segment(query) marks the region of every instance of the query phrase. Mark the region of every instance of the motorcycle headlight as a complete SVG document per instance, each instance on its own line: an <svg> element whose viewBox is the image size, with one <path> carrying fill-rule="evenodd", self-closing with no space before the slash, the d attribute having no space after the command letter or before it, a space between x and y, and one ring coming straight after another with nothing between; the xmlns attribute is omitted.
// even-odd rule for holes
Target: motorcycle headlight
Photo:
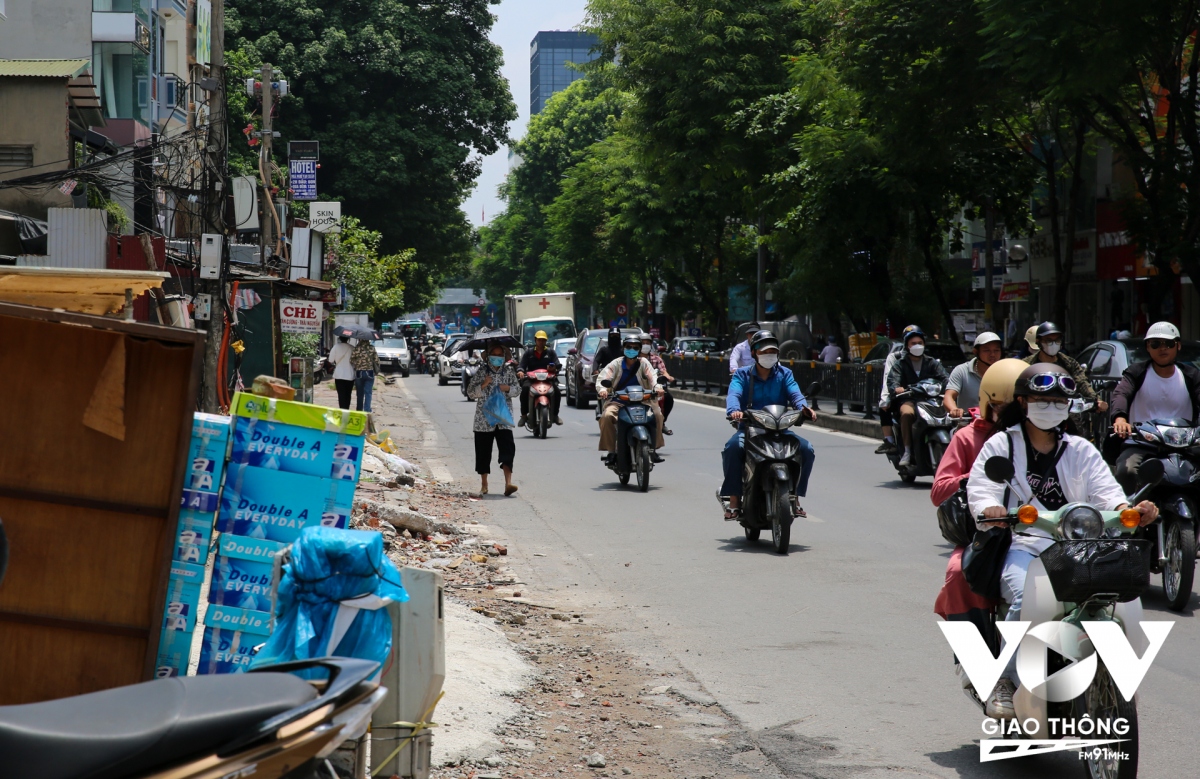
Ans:
<svg viewBox="0 0 1200 779"><path fill-rule="evenodd" d="M749 414L753 420L761 426L765 428L773 430L778 429L778 424L774 416L764 410L751 410Z"/></svg>
<svg viewBox="0 0 1200 779"><path fill-rule="evenodd" d="M787 412L779 418L779 429L785 429L795 424L800 419L802 412L799 410L793 410Z"/></svg>
<svg viewBox="0 0 1200 779"><path fill-rule="evenodd" d="M1099 511L1090 505L1078 504L1067 509L1060 522L1059 529L1063 537L1068 540L1076 540L1093 539L1102 537L1105 529L1103 520Z"/></svg>
<svg viewBox="0 0 1200 779"><path fill-rule="evenodd" d="M1173 448L1184 448L1190 443L1191 435L1191 430L1188 428L1164 426L1160 425L1156 428L1162 436L1164 443Z"/></svg>
<svg viewBox="0 0 1200 779"><path fill-rule="evenodd" d="M549 386L541 384L536 384L531 387L531 391L535 394L542 395L550 393L551 389Z"/></svg>

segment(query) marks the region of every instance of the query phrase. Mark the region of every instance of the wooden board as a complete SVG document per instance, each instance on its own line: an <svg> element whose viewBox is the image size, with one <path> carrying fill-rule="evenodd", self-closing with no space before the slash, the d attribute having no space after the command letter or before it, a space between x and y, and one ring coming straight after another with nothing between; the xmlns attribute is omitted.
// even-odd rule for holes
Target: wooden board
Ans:
<svg viewBox="0 0 1200 779"><path fill-rule="evenodd" d="M164 280L171 278L169 273L144 270L135 271L123 270L58 268L53 267L0 267L0 301L101 315L117 313L126 305L125 290L130 289L134 298L152 288L160 288Z"/></svg>
<svg viewBox="0 0 1200 779"><path fill-rule="evenodd" d="M0 589L0 706L80 694L151 679L158 642L205 335L197 332L0 303L0 364L8 369L0 388L0 510L10 541L10 566ZM85 425L85 413L108 423Z"/></svg>

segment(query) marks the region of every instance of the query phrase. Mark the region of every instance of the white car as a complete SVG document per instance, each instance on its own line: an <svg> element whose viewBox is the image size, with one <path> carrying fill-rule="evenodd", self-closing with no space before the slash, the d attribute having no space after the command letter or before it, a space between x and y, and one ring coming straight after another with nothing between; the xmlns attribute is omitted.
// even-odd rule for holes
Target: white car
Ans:
<svg viewBox="0 0 1200 779"><path fill-rule="evenodd" d="M462 371L463 366L468 356L465 352L454 352L455 347L461 342L470 338L470 334L462 333L457 333L448 337L443 348L438 355L438 384L443 387L451 381L461 381Z"/></svg>
<svg viewBox="0 0 1200 779"><path fill-rule="evenodd" d="M400 371L405 378L409 377L411 366L411 357L407 343L403 337L387 335L374 345L378 355L381 372L386 372L390 369Z"/></svg>
<svg viewBox="0 0 1200 779"><path fill-rule="evenodd" d="M569 352L575 346L576 338L558 338L551 345L557 356L561 367L558 376L559 391L564 395L566 391L566 380L567 372L565 368Z"/></svg>

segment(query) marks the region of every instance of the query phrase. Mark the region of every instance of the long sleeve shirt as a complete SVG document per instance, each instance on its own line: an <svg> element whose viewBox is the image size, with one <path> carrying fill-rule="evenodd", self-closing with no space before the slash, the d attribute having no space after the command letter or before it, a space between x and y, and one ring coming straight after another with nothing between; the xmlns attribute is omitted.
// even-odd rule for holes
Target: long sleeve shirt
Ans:
<svg viewBox="0 0 1200 779"><path fill-rule="evenodd" d="M740 369L744 367L753 365L754 361L748 341L743 340L734 347L730 355L729 362L730 373L735 373Z"/></svg>
<svg viewBox="0 0 1200 779"><path fill-rule="evenodd" d="M969 475L976 459L985 442L995 431L994 425L982 419L976 419L972 424L955 432L939 463L930 496L934 506L939 506L956 493L964 481Z"/></svg>
<svg viewBox="0 0 1200 779"><path fill-rule="evenodd" d="M739 369L732 377L727 397L726 410L727 417L735 411L745 411L764 408L770 405L790 405L797 409L807 406L807 401L800 389L791 370L777 364L771 370L766 380L759 378L756 366L749 366ZM751 387L753 387L753 396L751 400Z"/></svg>

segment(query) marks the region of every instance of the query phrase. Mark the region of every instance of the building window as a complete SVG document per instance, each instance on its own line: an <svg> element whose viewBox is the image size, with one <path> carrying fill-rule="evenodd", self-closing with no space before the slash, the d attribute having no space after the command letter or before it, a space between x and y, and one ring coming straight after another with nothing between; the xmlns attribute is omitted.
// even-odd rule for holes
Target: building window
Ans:
<svg viewBox="0 0 1200 779"><path fill-rule="evenodd" d="M130 43L96 42L93 46L93 73L101 98L104 114L107 119L134 119L145 125L149 123L148 108L150 95L149 82L150 59Z"/></svg>
<svg viewBox="0 0 1200 779"><path fill-rule="evenodd" d="M33 166L34 157L32 145L0 145L0 168L27 168Z"/></svg>

